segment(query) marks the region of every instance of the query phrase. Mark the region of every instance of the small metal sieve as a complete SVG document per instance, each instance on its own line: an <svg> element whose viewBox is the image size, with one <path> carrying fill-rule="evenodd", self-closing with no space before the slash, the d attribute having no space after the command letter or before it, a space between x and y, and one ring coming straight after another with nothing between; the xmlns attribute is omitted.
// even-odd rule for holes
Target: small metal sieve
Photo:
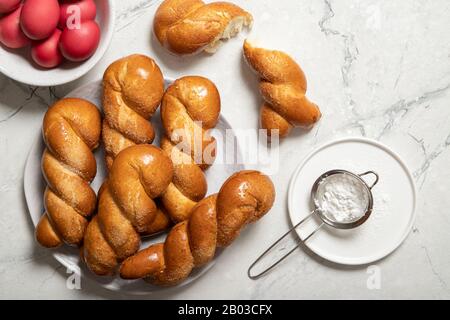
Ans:
<svg viewBox="0 0 450 320"><path fill-rule="evenodd" d="M315 214L320 218L321 224L304 239L299 239L303 242L307 241L326 224L334 228L341 229L352 229L358 227L367 221L373 210L373 200L372 189L379 182L379 177L377 173L370 171L361 174L357 174L344 170L331 170L321 175L315 182L312 188L311 195L311 200L314 208L309 215L304 218L275 242L264 252L260 255L248 269L248 276L252 279L256 279L262 276L271 270L285 259L300 246L301 242L300 242L286 254L263 271L255 275L251 274L252 269L257 265L260 260L264 257L277 245L294 230L308 220ZM344 222L335 220L332 217L328 216L321 210L319 205L321 202L318 195L322 186L325 185L330 177L336 177L336 175L345 175L356 183L360 184L365 193L366 198L365 211L353 219ZM374 182L370 185L362 178L369 175L373 175L375 178Z"/></svg>

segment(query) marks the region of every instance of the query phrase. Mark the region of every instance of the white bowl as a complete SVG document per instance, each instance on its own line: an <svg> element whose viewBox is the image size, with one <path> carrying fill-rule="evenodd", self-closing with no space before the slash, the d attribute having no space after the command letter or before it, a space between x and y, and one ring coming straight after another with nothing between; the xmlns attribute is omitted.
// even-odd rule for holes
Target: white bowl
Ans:
<svg viewBox="0 0 450 320"><path fill-rule="evenodd" d="M96 20L100 27L101 33L101 37L99 45L94 55L87 60L82 62L72 62L66 61L58 67L53 69L45 69L38 66L31 60L30 47L19 49L9 49L0 44L0 72L13 79L22 83L35 86L54 86L64 84L76 80L91 70L104 55L111 41L114 29L115 18L114 9L114 0L95 0L97 7L97 15Z"/></svg>

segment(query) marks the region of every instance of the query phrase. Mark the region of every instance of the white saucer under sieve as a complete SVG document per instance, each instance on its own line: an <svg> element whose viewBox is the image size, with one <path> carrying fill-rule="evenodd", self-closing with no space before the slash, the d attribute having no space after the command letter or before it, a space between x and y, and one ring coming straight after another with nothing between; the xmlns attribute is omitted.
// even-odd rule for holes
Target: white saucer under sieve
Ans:
<svg viewBox="0 0 450 320"><path fill-rule="evenodd" d="M262 276L274 268L296 250L301 244L301 242L306 242L324 226L327 225L337 229L353 229L363 224L371 215L373 207L373 199L372 190L379 181L379 175L371 170L361 174L355 174L346 170L331 170L321 175L315 182L311 191L311 198L314 208L309 214L277 240L265 251L260 255L248 269L248 276L252 279L256 279ZM360 201L363 201L360 211L355 214L348 219L344 220L337 219L337 216L328 214L328 211L322 208L328 207L327 198L323 196L326 192L326 187L336 178L340 178L350 184L355 185L362 191L362 196ZM310 233L288 252L274 263L256 275L251 274L252 269L268 254L284 239L293 231L313 216L317 215L322 222L315 230ZM375 178L371 185L370 185L362 178L371 174Z"/></svg>

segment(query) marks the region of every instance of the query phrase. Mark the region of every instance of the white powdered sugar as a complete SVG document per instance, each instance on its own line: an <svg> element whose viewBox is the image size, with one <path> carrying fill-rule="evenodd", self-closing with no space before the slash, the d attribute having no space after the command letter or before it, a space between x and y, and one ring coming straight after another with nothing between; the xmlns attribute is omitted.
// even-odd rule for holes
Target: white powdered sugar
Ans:
<svg viewBox="0 0 450 320"><path fill-rule="evenodd" d="M315 203L318 209L330 220L335 222L344 223L354 222L363 216L367 211L369 199L369 193L366 187L358 178L348 174L334 174L321 181L318 188Z"/></svg>

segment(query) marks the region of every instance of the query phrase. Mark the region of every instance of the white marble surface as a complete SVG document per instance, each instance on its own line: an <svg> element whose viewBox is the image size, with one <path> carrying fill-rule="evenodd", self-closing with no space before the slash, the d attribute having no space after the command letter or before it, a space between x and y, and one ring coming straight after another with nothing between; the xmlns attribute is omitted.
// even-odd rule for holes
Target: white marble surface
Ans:
<svg viewBox="0 0 450 320"><path fill-rule="evenodd" d="M419 0L360 0L356 1L318 0L234 0L254 14L256 20L251 36L264 46L282 49L290 53L300 62L309 79L309 96L321 106L324 116L320 124L310 132L296 134L281 145L282 170L273 177L278 191L277 202L270 215L247 231L220 257L216 266L200 280L179 291L170 290L149 298L199 299L204 298L264 299L351 298L450 298L450 198L448 193L450 189L450 72L450 2L446 0L425 1ZM246 269L258 253L289 227L286 202L288 181L298 162L317 145L335 138L349 135L364 136L377 139L393 148L405 159L414 173L419 192L417 218L413 232L395 253L377 264L381 273L381 289L372 291L367 288L367 268L347 268L331 265L299 250L274 272L257 282L247 279ZM70 290L66 288L67 271L53 260L48 251L37 247L23 196L23 168L28 151L48 105L79 85L99 78L108 64L117 58L132 53L141 52L155 57L166 75L175 78L189 73L210 77L219 87L224 101L223 112L237 129L256 125L259 98L256 92L256 80L242 61L240 49L244 35L225 44L216 55L182 59L167 55L151 38L152 17L160 1L132 0L117 2L117 26L111 47L101 62L87 75L74 83L56 88L34 88L16 83L0 75L0 201L2 208L0 223L0 298L131 298L100 289L93 283L82 281L82 290Z"/></svg>

